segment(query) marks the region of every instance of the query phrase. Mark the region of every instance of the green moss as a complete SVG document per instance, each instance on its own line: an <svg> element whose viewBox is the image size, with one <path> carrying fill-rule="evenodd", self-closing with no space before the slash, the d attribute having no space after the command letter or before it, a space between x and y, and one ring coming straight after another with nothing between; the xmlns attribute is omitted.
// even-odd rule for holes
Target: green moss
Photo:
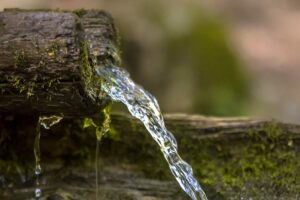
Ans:
<svg viewBox="0 0 300 200"><path fill-rule="evenodd" d="M112 139L116 139L117 135L113 134L115 133L111 131L111 121L110 114L112 105L110 102L105 108L101 110L101 113L103 117L103 121L101 125L101 131L100 129L101 134L102 135ZM99 134L97 134L97 137L98 139L102 137L103 136L99 136Z"/></svg>
<svg viewBox="0 0 300 200"><path fill-rule="evenodd" d="M87 42L84 41L82 45L81 54L81 71L83 82L84 82L85 90L86 91L88 92L89 96L94 96L92 88L93 84L93 71L91 66L89 62L89 55L88 51Z"/></svg>
<svg viewBox="0 0 300 200"><path fill-rule="evenodd" d="M88 117L84 118L83 123L83 128L92 128L95 130L95 134L97 138L97 140L101 140L103 136L105 136L108 138L114 139L113 135L110 136L106 136L108 132L109 134L110 130L110 122L111 124L110 116L111 104L108 104L106 107L101 110L100 114L95 117Z"/></svg>
<svg viewBox="0 0 300 200"><path fill-rule="evenodd" d="M88 48L86 40L82 42L81 57L81 73L84 86L86 92L88 96L94 100L96 100L99 98L104 98L106 94L101 91L101 86L102 80L99 76L95 75L95 72L93 67L90 61L91 59L90 57Z"/></svg>
<svg viewBox="0 0 300 200"><path fill-rule="evenodd" d="M75 10L72 12L80 18L88 12L84 9L76 9L78 10Z"/></svg>
<svg viewBox="0 0 300 200"><path fill-rule="evenodd" d="M11 75L6 78L9 83L21 94L25 94L28 98L35 95L35 90L39 88L48 89L52 88L56 90L60 80L56 78L52 78L48 80L38 81L38 74L34 74L30 77L26 77L26 81L23 76L17 75ZM59 51L68 51L63 41L56 41L47 48L45 52L39 52L39 60L37 64L38 67L44 67L46 58L48 59L52 59L57 62L64 62L63 58L60 55ZM14 52L14 63L15 67L22 68L29 68L30 63L29 59L24 50L20 49ZM48 99L51 99L51 94L52 93L48 92Z"/></svg>
<svg viewBox="0 0 300 200"><path fill-rule="evenodd" d="M266 133L269 139L270 138L273 142L276 141L277 139L281 139L279 138L284 135L281 128L280 128L276 122L270 122L265 125L264 130Z"/></svg>
<svg viewBox="0 0 300 200"><path fill-rule="evenodd" d="M27 77L26 81L22 76L18 75L11 75L6 77L7 82L11 84L11 86L15 88L20 94L24 94L28 97L27 98L34 96L37 89L37 88L41 88L49 90L50 88L56 90L60 82L59 79L54 78L47 81L38 85L37 84L37 76L32 77L31 79ZM48 98L51 98L51 94L52 93L48 92ZM1 92L5 92L5 88L1 88L4 90Z"/></svg>
<svg viewBox="0 0 300 200"><path fill-rule="evenodd" d="M101 145L101 154L105 154L113 162L115 162L114 158L117 158L118 162L127 163L134 163L136 170L142 171L144 173L150 178L156 178L162 180L168 179L171 180L171 175L166 162L158 147L154 141L152 140L150 135L145 133L145 128L140 124L135 121L129 120L123 121L112 121L112 125L110 129L110 134L103 138L103 141ZM113 126L117 124L121 124L124 126L124 130L120 130L119 126Z"/></svg>
<svg viewBox="0 0 300 200"><path fill-rule="evenodd" d="M12 75L7 77L7 81L21 94L21 93L25 93L27 97L33 96L34 94L34 90L36 86L34 82L30 81L26 81L21 78L21 76L16 75Z"/></svg>
<svg viewBox="0 0 300 200"><path fill-rule="evenodd" d="M81 72L83 77L85 81L86 86L87 85L91 84L93 75L93 72L89 62L89 56L87 43L85 40L82 44L81 55Z"/></svg>
<svg viewBox="0 0 300 200"><path fill-rule="evenodd" d="M47 49L47 51L48 57L53 58L57 58L59 49L60 47L58 43L53 43L55 44L52 44L50 48Z"/></svg>
<svg viewBox="0 0 300 200"><path fill-rule="evenodd" d="M24 50L16 50L14 53L15 66L18 67L27 67L29 64L27 56L25 54Z"/></svg>
<svg viewBox="0 0 300 200"><path fill-rule="evenodd" d="M298 194L300 191L300 176L299 172L300 166L300 157L292 147L284 139L284 135L280 128L274 123L269 123L264 127L263 132L253 132L249 133L249 137L241 141L226 141L207 140L201 141L201 145L195 146L193 142L189 140L182 140L183 152L189 152L186 160L190 160L196 174L202 183L218 188L218 192L225 196L232 196L232 193L243 194L245 198L258 198L260 199L269 194L274 197L284 197ZM243 196L237 196L236 199L239 199Z"/></svg>
<svg viewBox="0 0 300 200"><path fill-rule="evenodd" d="M249 130L245 137L232 140L228 138L209 138L198 140L189 137L185 134L186 128L179 126L171 129L178 140L179 146L179 152L184 160L191 164L195 175L200 182L204 187L210 199L239 199L243 198L266 199L276 199L274 198L287 199L284 197L295 197L300 191L300 156L297 152L291 141L281 129L277 123L273 122L264 125L259 131ZM130 121L113 121L111 130L114 130L118 136L118 140L106 138L102 145L102 151L110 157L115 157L121 162L135 163L137 170L143 171L149 178L174 180L168 166L157 145L146 132L141 124L128 120ZM127 127L123 131L113 125L122 124Z"/></svg>
<svg viewBox="0 0 300 200"><path fill-rule="evenodd" d="M186 134L187 129L179 124L171 128L179 142L179 152L184 160L191 164L195 175L203 186L210 199L297 199L296 196L300 191L300 156L293 144L293 140L282 130L280 125L275 122L270 122L254 130L250 129L243 137L228 138L224 137L216 138L209 137L198 139L193 138ZM65 120L61 125L64 131L58 131L56 143L59 147L52 158L51 163L56 158L61 157L67 162L78 165L93 164L94 145L96 129L102 133L101 128L109 129L109 133L102 138L101 149L101 158L106 163L115 162L125 164L140 172L144 173L146 177L165 180L174 180L168 166L157 145L146 131L142 124L127 118L112 118L112 126L108 128L108 117L110 108L108 107L93 118L86 120L85 130L82 126L82 120ZM1 173L7 165L5 158L12 158L12 154L8 148L17 141L22 141L22 153L27 140L20 140L13 135L15 128L6 133L7 129L4 126L1 130L0 139L0 167ZM47 149L42 149L44 160L55 150L47 151ZM32 155L32 143L25 154ZM15 123L23 120L16 119L10 123L13 128ZM22 166L22 162L18 162L12 170L16 170L17 166ZM30 160L27 155L25 160Z"/></svg>
<svg viewBox="0 0 300 200"><path fill-rule="evenodd" d="M26 93L27 97L29 97L33 95L34 93L35 85L34 80L25 82L21 76L17 75L11 75L7 77L6 76L7 81L16 89L17 89L19 93ZM29 66L29 62L27 57L24 51L22 50L16 50L14 53L15 67L22 68L26 68ZM34 76L33 79L35 78Z"/></svg>
<svg viewBox="0 0 300 200"><path fill-rule="evenodd" d="M43 64L43 62L45 59L45 58L54 60L56 62L60 63L64 63L65 61L64 55L67 55L68 53L68 49L65 42L62 40L58 41L53 41L49 47L48 46L45 53L39 53L42 55L40 60L42 61L41 64ZM41 65L39 66L44 66L42 65ZM44 55L45 54L47 55Z"/></svg>
<svg viewBox="0 0 300 200"><path fill-rule="evenodd" d="M81 20L79 16L77 14L73 13L74 18L75 20L75 24L76 30L81 31L82 27L81 24Z"/></svg>
<svg viewBox="0 0 300 200"><path fill-rule="evenodd" d="M87 90L92 81L93 73L92 68L89 61L89 52L87 43L82 37L82 35L79 35L80 39L81 39L80 43L81 47L80 51L81 57L81 63L80 67L82 78L84 82L85 89ZM74 11L73 13L75 17L76 28L80 31L82 31L81 23L80 18L82 16L80 10L76 10L78 11Z"/></svg>

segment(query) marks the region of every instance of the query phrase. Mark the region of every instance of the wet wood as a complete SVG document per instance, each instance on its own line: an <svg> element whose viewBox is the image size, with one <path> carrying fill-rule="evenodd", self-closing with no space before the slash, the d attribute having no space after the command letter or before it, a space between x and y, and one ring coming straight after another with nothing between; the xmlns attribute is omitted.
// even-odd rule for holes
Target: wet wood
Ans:
<svg viewBox="0 0 300 200"><path fill-rule="evenodd" d="M287 135L281 139L287 139L289 135L289 137L295 139L295 141L300 142L300 125L296 124L286 123L280 122L270 118L261 118L239 117L232 118L228 117L227 118L215 117L208 117L199 115L183 114L168 114L164 116L165 120L166 126L178 136L185 135L194 139L199 140L211 139L218 140L231 140L229 139L235 140L247 138L251 132L266 133L270 129L277 129ZM114 126L119 130L123 132L128 132L132 131L141 130L146 133L142 124L137 120L133 118L126 115L120 114L116 114L112 117L114 120ZM131 123L136 124L132 130L132 126L123 126Z"/></svg>
<svg viewBox="0 0 300 200"><path fill-rule="evenodd" d="M171 175L158 147L151 139L143 125L137 120L125 114L116 113L112 115L112 128L118 136L103 139L100 152L101 168L99 176L100 199L110 200L119 199L142 200L180 200L189 199L181 190ZM180 153L186 161L191 162L190 157L201 156L203 152L194 152L185 145L192 144L196 150L203 150L209 157L202 158L211 167L211 163L218 159L224 159L224 157L218 155L229 149L236 149L230 155L240 157L239 148L248 145L250 141L258 144L259 140L253 138L253 133L262 138L277 137L276 145L284 145L299 158L300 150L300 125L283 123L271 119L237 118L219 118L182 114L165 115L166 125L174 134L178 140ZM95 151L95 137L84 133L85 137L79 135L82 131L75 127L70 120L66 120L49 131L42 134L42 157L44 173L42 178L44 195L46 200L61 199L95 199L95 173L93 163L89 166L84 164L68 165L62 164L67 159L73 158L72 154L82 148L90 148L90 153ZM16 188L3 187L10 182L5 182L0 190L5 199L31 199L34 191L34 176L30 174L28 180L24 183L15 184ZM247 198L252 195L251 192L247 194L242 191L237 190L224 196L219 192L219 185L209 185L203 184L205 190L210 198L218 200ZM283 188L268 188L262 180L258 180L266 189L261 190L260 187L250 185L251 188L255 187L260 193L260 199L285 199L289 200L298 199L297 193L277 194L272 190L279 191ZM163 170L169 174L169 178L159 176L154 177L150 175L152 171ZM276 146L261 152L261 154L269 154L266 159L280 147ZM227 154L226 160L221 160L222 166L231 160ZM204 147L207 141L211 141L211 146ZM268 134L275 134L280 131L279 135L268 136ZM61 164L54 164L58 160L62 160ZM236 187L229 184L225 188ZM68 125L71 132L65 130ZM198 179L203 183L201 175ZM20 138L16 141L26 141ZM299 165L299 159L294 161ZM198 163L193 162L193 168ZM206 169L206 164L200 167ZM24 138L29 135L23 134ZM279 179L286 179L286 176ZM223 150L215 150L219 148Z"/></svg>
<svg viewBox="0 0 300 200"><path fill-rule="evenodd" d="M12 114L63 114L66 116L76 116L93 114L106 104L107 100L97 95L100 93L100 84L96 85L96 80L93 70L96 61L100 64L108 61L117 62L116 57L114 53L118 47L117 36L112 19L109 14L102 11L91 10L87 11L83 10L74 11L74 12L46 10L31 10L7 9L0 13L0 115ZM93 90L92 94L86 90Z"/></svg>

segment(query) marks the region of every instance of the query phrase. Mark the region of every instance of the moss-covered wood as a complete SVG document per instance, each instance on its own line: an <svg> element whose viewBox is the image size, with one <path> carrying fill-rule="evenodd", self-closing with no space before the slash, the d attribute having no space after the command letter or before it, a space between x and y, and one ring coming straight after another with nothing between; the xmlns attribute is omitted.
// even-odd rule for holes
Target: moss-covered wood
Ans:
<svg viewBox="0 0 300 200"><path fill-rule="evenodd" d="M183 158L192 165L196 176L204 188L210 200L241 199L270 200L276 199L289 200L299 199L300 189L300 125L281 123L273 120L263 119L233 118L210 118L193 115L165 115L166 125L174 134L178 140L179 151ZM101 199L156 199L188 199L175 182L159 149L140 122L124 114L111 114L112 125L110 131L102 140L100 154L101 169L99 178ZM95 199L95 190L94 155L96 142L95 129L91 127L87 129L82 128L83 120L65 120L48 131L44 130L41 141L43 176L45 196L49 199L84 199ZM32 143L34 131L34 125L31 130L28 126L32 122L15 118L6 117L1 120L1 158L0 167L4 182L0 194L4 194L6 199L24 199L32 197L34 186L33 161ZM20 173L28 179L22 184L20 180ZM19 123L18 128L11 125ZM32 135L24 134L31 131ZM9 187L10 183L15 187ZM27 165L27 170L23 167Z"/></svg>
<svg viewBox="0 0 300 200"><path fill-rule="evenodd" d="M119 61L117 56L118 40L112 19L108 14L102 11L90 10L80 10L72 12L63 11L7 9L0 13L0 115L4 115L9 113L18 114L63 114L67 116L89 115L94 113L103 107L107 102L104 97L99 97L100 89L100 81L95 77L93 67L96 63L101 64L108 61L115 62Z"/></svg>

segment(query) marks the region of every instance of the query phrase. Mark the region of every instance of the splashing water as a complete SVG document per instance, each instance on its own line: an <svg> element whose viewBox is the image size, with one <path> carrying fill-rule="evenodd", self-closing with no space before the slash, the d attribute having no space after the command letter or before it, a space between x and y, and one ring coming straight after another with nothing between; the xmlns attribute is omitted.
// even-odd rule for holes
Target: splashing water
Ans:
<svg viewBox="0 0 300 200"><path fill-rule="evenodd" d="M42 170L40 162L41 158L40 147L41 127L41 126L46 129L49 129L54 125L60 122L63 118L62 116L58 116L55 115L51 116L40 116L37 124L36 131L36 135L34 145L35 166L36 183L35 194L35 198L39 199L42 195L42 190L40 186L40 182L39 178L42 172Z"/></svg>
<svg viewBox="0 0 300 200"><path fill-rule="evenodd" d="M167 130L157 101L154 97L140 86L135 84L130 78L129 73L122 69L112 65L113 66L95 66L96 74L103 79L102 88L112 99L112 100L121 102L126 105L130 113L135 117L141 120L152 137L159 145L164 156L168 163L172 173L183 190L194 200L198 200L199 196L201 200L207 200L207 197L197 181L193 176L193 172L191 166L181 159L177 151L177 143L172 133Z"/></svg>

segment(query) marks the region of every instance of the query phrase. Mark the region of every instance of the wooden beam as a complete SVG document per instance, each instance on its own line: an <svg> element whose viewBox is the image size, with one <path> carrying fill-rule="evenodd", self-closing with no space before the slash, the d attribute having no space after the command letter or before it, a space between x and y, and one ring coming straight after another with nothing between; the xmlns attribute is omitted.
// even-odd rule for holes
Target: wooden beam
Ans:
<svg viewBox="0 0 300 200"><path fill-rule="evenodd" d="M95 64L103 64L106 62L119 62L117 54L118 44L118 40L112 18L106 12L94 10L80 10L72 12L62 11L58 11L7 9L0 13L0 115L12 114L31 114L42 115L61 114L72 117L93 114L101 109L108 101L103 94L101 97L101 80L95 76L93 68Z"/></svg>

